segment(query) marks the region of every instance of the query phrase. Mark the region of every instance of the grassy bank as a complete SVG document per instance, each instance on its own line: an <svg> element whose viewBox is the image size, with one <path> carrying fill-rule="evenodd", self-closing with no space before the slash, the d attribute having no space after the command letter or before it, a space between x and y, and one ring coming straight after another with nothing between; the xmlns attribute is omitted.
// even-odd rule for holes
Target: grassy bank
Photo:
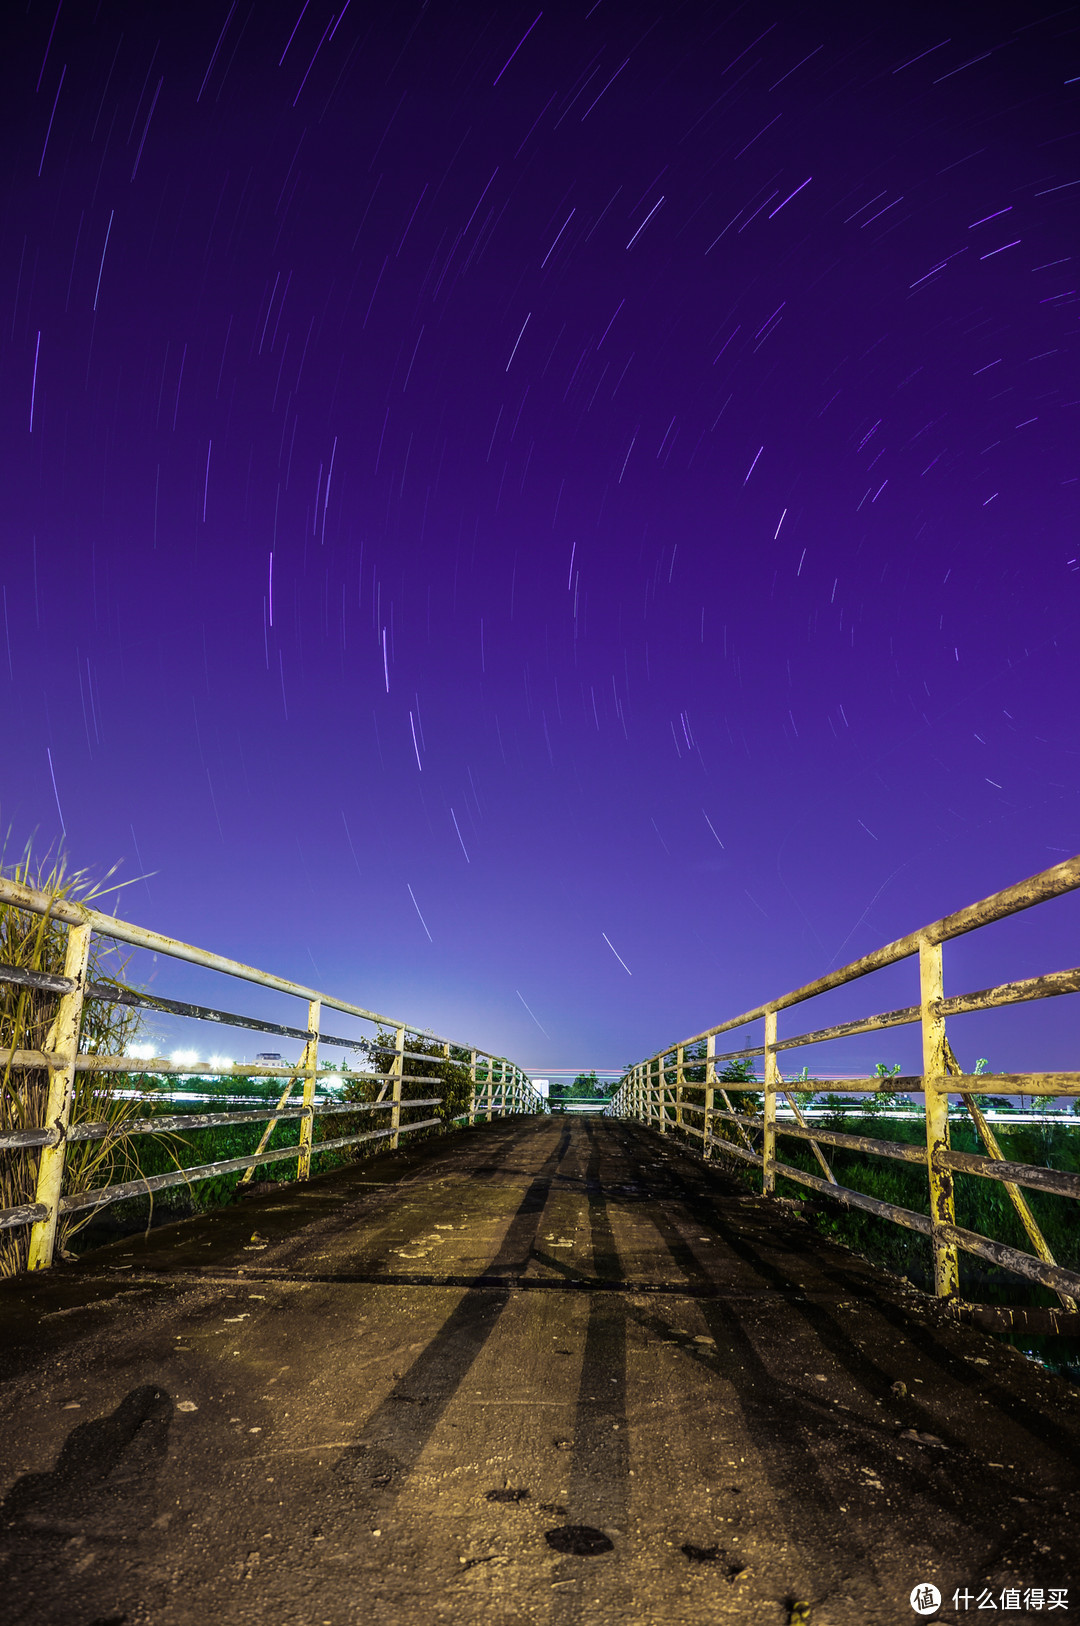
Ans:
<svg viewBox="0 0 1080 1626"><path fill-rule="evenodd" d="M778 1175L776 1195L794 1201L805 1220L819 1234L833 1238L927 1292L933 1291L930 1239L870 1213L848 1208ZM928 1183L924 1167L826 1145L821 1146L838 1184L926 1216L930 1212ZM1030 1243L1003 1183L960 1172L955 1175L955 1208L957 1225L1030 1253ZM993 1127L1004 1157L1010 1161L1075 1173L1080 1172L1080 1123L1009 1124L998 1119ZM959 1257L960 1293L966 1301L989 1304L1060 1306L1056 1293L962 1252ZM1080 1271L1080 1227L1075 1200L1025 1188L1023 1195L1058 1265ZM884 1120L853 1103L816 1122L825 1128L925 1147L923 1114ZM1080 1338L1009 1334L1008 1340L1059 1373L1080 1382ZM783 1120L778 1124L777 1153L779 1161L821 1178L822 1171L808 1142L783 1135ZM957 1151L986 1154L973 1125L967 1118L950 1122L950 1146ZM761 1172L718 1150L716 1159L751 1191L761 1193ZM751 1132L757 1151L761 1144L760 1132ZM682 1137L697 1150L701 1143L693 1137Z"/></svg>
<svg viewBox="0 0 1080 1626"><path fill-rule="evenodd" d="M246 1123L241 1115L262 1103L275 1105L283 1088L278 1080L230 1076L219 1081L198 1080L199 1093L212 1097L204 1101L178 1102L164 1097L153 1075L134 1075L121 1080L121 1087L143 1091L139 1115L143 1121L183 1114L237 1113L237 1122L161 1135L130 1135L126 1179L145 1178L254 1155L267 1128L267 1120ZM113 1202L86 1224L68 1244L76 1256L109 1240L236 1202L242 1192L243 1170L177 1184L163 1191ZM320 1153L319 1143L388 1126L389 1113L356 1112L315 1117L311 1169L313 1175L328 1172L386 1148L386 1138ZM254 1168L252 1182L287 1185L296 1179L297 1162L289 1157ZM291 1118L276 1123L264 1150L275 1151L299 1146L301 1119ZM438 1109L409 1107L408 1096L422 1093L407 1078L403 1087L402 1125L435 1115ZM375 1099L379 1088L373 1081L358 1081L351 1094L358 1106ZM406 1143L438 1131L427 1129L408 1136ZM298 1087L289 1098L289 1106L298 1105L301 1093Z"/></svg>

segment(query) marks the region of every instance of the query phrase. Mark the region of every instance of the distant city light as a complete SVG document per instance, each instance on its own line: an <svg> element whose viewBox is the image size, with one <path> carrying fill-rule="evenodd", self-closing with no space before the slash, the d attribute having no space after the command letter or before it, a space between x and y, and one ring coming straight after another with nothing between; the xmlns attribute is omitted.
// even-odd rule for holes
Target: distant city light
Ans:
<svg viewBox="0 0 1080 1626"><path fill-rule="evenodd" d="M154 1058L156 1052L153 1043L134 1043L127 1046L126 1053L131 1058L148 1060Z"/></svg>
<svg viewBox="0 0 1080 1626"><path fill-rule="evenodd" d="M208 1059L208 1066L215 1071L224 1071L234 1066L233 1059L228 1057L211 1055Z"/></svg>
<svg viewBox="0 0 1080 1626"><path fill-rule="evenodd" d="M175 1063L184 1064L195 1064L198 1060L198 1056L197 1052L190 1050L178 1050L171 1053L170 1059Z"/></svg>

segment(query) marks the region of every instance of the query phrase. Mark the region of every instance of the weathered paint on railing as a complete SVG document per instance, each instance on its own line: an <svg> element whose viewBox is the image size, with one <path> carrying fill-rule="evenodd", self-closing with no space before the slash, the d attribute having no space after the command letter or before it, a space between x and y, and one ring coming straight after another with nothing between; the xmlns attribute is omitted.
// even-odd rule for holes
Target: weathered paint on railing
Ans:
<svg viewBox="0 0 1080 1626"><path fill-rule="evenodd" d="M248 1181L256 1167L295 1158L298 1180L309 1178L312 1156L383 1138L395 1149L403 1135L443 1125L438 1117L403 1123L401 1113L443 1104L440 1095L418 1100L403 1095L403 1085L443 1083L437 1076L405 1075L405 1060L433 1062L430 1052L406 1050L406 1034L439 1043L446 1061L466 1052L472 1086L468 1107L454 1123L516 1112L547 1112L547 1104L522 1070L504 1058L467 1044L452 1043L418 1026L405 1024L353 1004L0 876L0 902L57 920L68 927L63 976L0 965L0 981L59 994L58 1011L42 1050L0 1048L0 1069L46 1071L50 1081L45 1125L0 1133L0 1152L16 1153L41 1148L35 1202L0 1211L0 1229L31 1225L29 1269L43 1269L52 1265L60 1216L240 1170ZM287 1084L277 1105L241 1112L173 1115L130 1119L121 1126L70 1123L76 1073L192 1076L191 1064L161 1057L149 1059L80 1053L78 1047L84 1002L92 998L303 1040L305 1048L297 1064L244 1064L242 1077L284 1078ZM95 935L216 971L308 1001L307 1027L303 1029L148 994L118 985L86 982L91 939ZM268 1123L255 1154L176 1170L79 1193L62 1193L67 1143L247 1123ZM352 1115L384 1110L390 1112L390 1126L319 1142L313 1140L314 1119L342 1112ZM394 1031L393 1050L367 1040L341 1038L320 1032L324 1006ZM389 1073L319 1066L319 1044L392 1055ZM354 1079L378 1081L381 1097L370 1104L318 1101L319 1085ZM299 1144L269 1150L266 1146L277 1122L299 1118ZM287 1104L291 1089L302 1078L304 1091L297 1106ZM483 1105L478 1104L477 1083L485 1086Z"/></svg>
<svg viewBox="0 0 1080 1626"><path fill-rule="evenodd" d="M951 1303L959 1303L958 1253L963 1250L1056 1291L1063 1307L1055 1326L1076 1312L1080 1274L1057 1265L1019 1188L1025 1186L1063 1196L1080 1197L1080 1176L1006 1161L976 1098L987 1091L987 1077L963 1073L949 1043L944 1022L948 1016L1080 991L1080 966L946 998L943 988L943 943L1080 887L1080 854L889 944L817 980L670 1046L629 1069L607 1110L666 1131L670 1126L701 1140L703 1157L715 1151L761 1167L763 1194L774 1196L777 1175L928 1236L932 1244L935 1293ZM809 1126L776 1065L780 1051L917 1022L921 1025L923 1070L921 1074L830 1081L832 1090L866 1093L907 1089L925 1095L926 1149ZM920 1003L779 1039L777 1013L913 955L919 955ZM819 1148L831 1145L921 1165L927 1172L930 1203L929 1217L839 1185ZM956 1226L953 1181L957 1172L1002 1182L1034 1250L1030 1254ZM993 1075L994 1090L1044 1096L1080 1096L1080 1072ZM988 1155L954 1152L949 1145L949 1095L960 1095ZM823 1180L777 1160L776 1135L809 1141L827 1177ZM764 1018L764 1043L717 1054L716 1035ZM743 1082L717 1080L716 1063L764 1055L764 1080ZM728 1091L762 1094L762 1113L757 1117L734 1111ZM687 1067L703 1072L704 1106L683 1099ZM668 1057L676 1056L676 1114L668 1116ZM795 1124L777 1120L776 1103L783 1092L795 1112ZM741 1142L713 1132L720 1123L732 1123ZM684 1123L686 1112L702 1113L702 1125ZM725 1109L713 1104L718 1093Z"/></svg>

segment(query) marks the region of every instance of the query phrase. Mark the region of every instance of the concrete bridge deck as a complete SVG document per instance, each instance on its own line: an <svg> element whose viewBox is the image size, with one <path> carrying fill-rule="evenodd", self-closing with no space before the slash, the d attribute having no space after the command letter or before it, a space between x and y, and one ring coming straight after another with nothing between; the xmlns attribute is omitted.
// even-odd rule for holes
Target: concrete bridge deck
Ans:
<svg viewBox="0 0 1080 1626"><path fill-rule="evenodd" d="M422 1144L97 1250L74 1265L0 1288L0 1619L23 1626L354 1625L431 1622L699 1626L720 1622L868 1626L918 1620L908 1596L917 1582L936 1582L952 1621L954 1588L1000 1596L1004 1588L1069 1588L1067 1622L1080 1608L1080 1395L981 1332L949 1322L939 1307L642 1127L606 1120L516 1119Z"/></svg>

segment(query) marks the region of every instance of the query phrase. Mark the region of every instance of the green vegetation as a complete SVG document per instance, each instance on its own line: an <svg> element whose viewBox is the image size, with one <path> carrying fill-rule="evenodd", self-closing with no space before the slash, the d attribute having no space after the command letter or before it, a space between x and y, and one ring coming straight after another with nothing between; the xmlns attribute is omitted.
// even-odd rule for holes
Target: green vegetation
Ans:
<svg viewBox="0 0 1080 1626"><path fill-rule="evenodd" d="M249 1156L257 1151L268 1123L244 1121L240 1114L258 1103L279 1101L284 1081L236 1074L182 1077L140 1072L136 1061L131 1074L77 1074L71 1123L106 1122L114 1132L109 1138L68 1144L63 1192L69 1194ZM76 1238L81 1249L130 1230L233 1202L244 1171L224 1173L75 1214L60 1222L60 1256L72 1258ZM402 1075L401 1127L431 1117L440 1123L405 1140L426 1137L466 1120L472 1091L469 1052L406 1031ZM51 918L0 903L0 964L52 975L63 975L68 928ZM61 1001L59 994L0 981L0 1049L40 1050L46 1044ZM314 1121L312 1173L324 1172L385 1148L386 1138L320 1152L321 1143L389 1127L390 1111L329 1114ZM0 1132L41 1127L45 1119L48 1085L46 1070L14 1069L9 1062L0 1073ZM84 1001L80 1045L84 1053L123 1055L140 1033L142 1013L101 998ZM53 898L90 903L102 898L115 871L95 886L83 871L67 875L63 858L34 862L30 850L2 873ZM395 1034L381 1029L351 1065L377 1076L343 1082L333 1099L366 1107L390 1094ZM0 1208L34 1202L40 1157L38 1148L0 1151ZM91 941L88 980L108 986L126 986L126 961L109 941ZM237 1122L159 1134L141 1132L154 1117L237 1112ZM0 1230L0 1278L26 1269L30 1227ZM255 1168L252 1179L261 1184L294 1180L298 1165L289 1157ZM300 1119L276 1122L265 1150L299 1147ZM201 1103L177 1102L170 1097L179 1085L211 1099ZM489 1082L485 1062L477 1068L478 1091ZM287 1100L289 1106L300 1103L299 1079ZM409 1103L440 1096L436 1106L416 1107Z"/></svg>
<svg viewBox="0 0 1080 1626"><path fill-rule="evenodd" d="M434 1117L446 1128L467 1113L471 1090L467 1051L453 1050L447 1058L443 1046L407 1031L403 1067L401 1126ZM138 1172L146 1176L254 1155L267 1124L240 1122L184 1132L165 1145L162 1138L142 1135L137 1142ZM321 1173L346 1165L386 1147L386 1137L320 1153L320 1144L389 1127L390 1111L337 1113L315 1118L312 1149L312 1174ZM280 1100L282 1080L228 1075L215 1080L199 1079L199 1092L241 1098L198 1106L143 1100L142 1109L151 1115L193 1111L242 1111L258 1100ZM161 1219L177 1218L233 1202L242 1188L243 1171L236 1171L169 1188L154 1199ZM394 1059L393 1031L379 1030L375 1038L365 1042L352 1066L383 1076L344 1081L334 1098L364 1107L388 1096L393 1085L390 1074ZM149 1220L151 1207L147 1198L131 1198L112 1205L88 1239L92 1243L118 1228L130 1228L134 1219ZM255 1168L252 1182L286 1184L296 1178L297 1164L289 1157ZM299 1146L300 1120L292 1117L275 1124L266 1151ZM160 1094L163 1083L161 1075L136 1075L130 1081L133 1087ZM408 1135L404 1144L441 1132L433 1127ZM441 1105L415 1108L409 1102L442 1096ZM287 1104L297 1105L302 1092L298 1080ZM478 1069L478 1079L486 1083L486 1073Z"/></svg>
<svg viewBox="0 0 1080 1626"><path fill-rule="evenodd" d="M596 1072L579 1073L571 1083L555 1082L550 1087L550 1100L553 1105L559 1101L578 1100L606 1102L614 1091L616 1083L600 1081Z"/></svg>
<svg viewBox="0 0 1080 1626"><path fill-rule="evenodd" d="M401 1102L441 1097L441 1106L402 1110L402 1124L436 1116L445 1130L468 1113L472 1089L469 1051L442 1044L406 1030L404 1041L405 1057L402 1064ZM393 1030L380 1029L375 1039L366 1043L365 1047L371 1071L390 1075L395 1059ZM390 1087L376 1080L352 1080L341 1091L343 1100L366 1102L384 1099ZM477 1090L488 1083L488 1072L484 1063L477 1066ZM335 1127L325 1138L334 1138L348 1132ZM379 1114L377 1126L382 1127L389 1114ZM436 1131L424 1130L417 1133L421 1138ZM496 1093L500 1087L496 1070L494 1085Z"/></svg>
<svg viewBox="0 0 1080 1626"><path fill-rule="evenodd" d="M109 1139L72 1142L67 1151L64 1191L74 1193L134 1177L139 1171L138 1140L124 1131L140 1112L139 1102L118 1094L128 1082L124 1075L77 1073L71 1121L109 1124L114 1132ZM64 975L67 928L52 918L0 903L0 964L35 973ZM42 1050L60 1006L58 994L0 981L0 1049ZM84 871L66 875L64 859L47 854L35 862L29 845L19 861L2 871L8 878L55 898L89 904L103 897L115 868L96 886ZM49 1077L44 1069L14 1069L9 1060L0 1075L0 1132L42 1127L46 1116ZM138 1029L139 1013L101 999L87 999L83 1006L81 1048L85 1053L122 1054ZM0 1207L13 1207L34 1202L40 1158L39 1148L0 1151ZM0 1278L14 1275L26 1268L30 1236L29 1226L0 1230ZM87 980L107 984L122 981L125 965L114 945L92 939ZM67 1253L73 1236L92 1221L92 1209L62 1219L57 1240L61 1253ZM171 1143L166 1141L161 1154L167 1157Z"/></svg>
<svg viewBox="0 0 1080 1626"><path fill-rule="evenodd" d="M920 1235L867 1212L847 1208L781 1175L777 1181L777 1195L793 1200L818 1232L833 1236L926 1289L932 1281L929 1241ZM827 1109L824 1117L812 1120L826 1128L925 1146L924 1112L909 1096L884 1091L865 1099L838 1092L817 1095L805 1070L790 1082L799 1105ZM924 1167L823 1144L822 1149L839 1184L922 1214L929 1214L928 1183ZM1002 1183L959 1172L955 1184L956 1217L960 1226L1028 1252L1031 1245ZM1080 1173L1080 1135L1070 1124L1045 1120L1039 1124L997 1122L993 1128L1006 1160ZM1050 1290L1022 1282L1010 1273L961 1253L961 1295L985 1301L1054 1305L1060 1302ZM1072 1199L1027 1189L1024 1196L1057 1262L1070 1269L1080 1269L1080 1234ZM778 1121L778 1158L793 1168L820 1177L822 1172L808 1141L784 1136L784 1119ZM950 1114L950 1144L955 1151L986 1152L969 1117ZM760 1192L760 1172L731 1158L732 1173ZM736 1126L717 1120L714 1132L719 1139L736 1140ZM1009 1106L1002 1097L978 1096L980 1106ZM909 1107L910 1114L881 1123L884 1112ZM877 1077L891 1077L900 1067L877 1064ZM759 1151L762 1131L752 1127L748 1132ZM751 1079L750 1062L734 1063ZM684 1100L704 1095L684 1088ZM973 1071L982 1072L987 1064L983 1058ZM747 1092L744 1104L756 1099Z"/></svg>

